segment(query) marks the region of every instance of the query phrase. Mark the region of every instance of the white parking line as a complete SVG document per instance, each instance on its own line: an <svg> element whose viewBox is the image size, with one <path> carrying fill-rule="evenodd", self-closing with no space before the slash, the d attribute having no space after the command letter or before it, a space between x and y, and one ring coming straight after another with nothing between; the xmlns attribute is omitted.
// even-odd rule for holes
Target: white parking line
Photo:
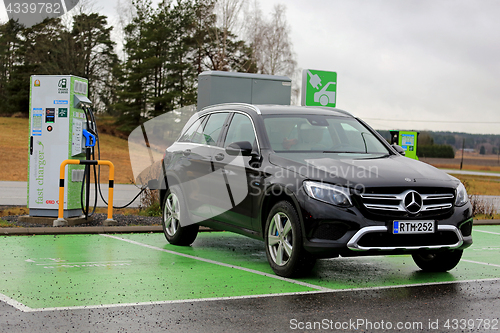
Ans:
<svg viewBox="0 0 500 333"><path fill-rule="evenodd" d="M489 266L500 267L500 265L494 264L483 262L474 261L465 259L461 259L461 261L472 263L484 265Z"/></svg>
<svg viewBox="0 0 500 333"><path fill-rule="evenodd" d="M129 263L133 261L129 260L126 260L128 261L107 261L87 262L78 262L70 263L63 261L59 262L39 263L35 265L47 266L50 265L50 266L65 265L74 265L89 264L93 264L112 263Z"/></svg>
<svg viewBox="0 0 500 333"><path fill-rule="evenodd" d="M496 232L487 231L481 230L473 229L474 232L479 232L491 234L500 235L500 233Z"/></svg>
<svg viewBox="0 0 500 333"><path fill-rule="evenodd" d="M26 312L30 312L34 310L17 301L7 296L0 293L0 301L2 301L11 306L21 311Z"/></svg>
<svg viewBox="0 0 500 333"><path fill-rule="evenodd" d="M164 249L146 244L131 240L107 234L99 234L102 236L107 237L137 245L158 251L165 252L167 253L184 257L213 264L226 267L240 270L259 275L268 277L303 286L321 291L327 291L331 290L331 289L287 278L282 277L272 274L270 274L255 270L239 266L232 265L221 262L185 254L169 250Z"/></svg>
<svg viewBox="0 0 500 333"><path fill-rule="evenodd" d="M188 299L164 301L129 303L111 304L106 304L83 306L58 307L44 308L30 308L0 293L0 301L3 301L17 309L23 312L37 312L60 311L94 309L117 308L135 306L160 305L178 304L198 302L221 301L264 298L283 296L308 295L324 293L354 292L363 291L386 290L413 287L432 286L452 284L486 282L499 282L500 278L489 278L487 279L477 279L457 281L429 282L425 283L409 284L389 286L356 288L342 289L330 289L326 291L317 290L315 291L310 291L286 293L252 295L234 296L210 298Z"/></svg>
<svg viewBox="0 0 500 333"><path fill-rule="evenodd" d="M2 300L1 295L16 303L7 303L24 312L41 312L54 311L75 310L90 309L113 308L117 308L135 306L160 305L167 304L176 304L211 301L218 301L233 300L246 299L263 298L277 296L302 295L309 294L323 293L326 291L316 291L295 292L287 293L267 294L219 297L209 298L187 299L178 300L160 301L112 304L106 304L83 306L56 307L44 308L30 308L5 296L0 293L0 301Z"/></svg>

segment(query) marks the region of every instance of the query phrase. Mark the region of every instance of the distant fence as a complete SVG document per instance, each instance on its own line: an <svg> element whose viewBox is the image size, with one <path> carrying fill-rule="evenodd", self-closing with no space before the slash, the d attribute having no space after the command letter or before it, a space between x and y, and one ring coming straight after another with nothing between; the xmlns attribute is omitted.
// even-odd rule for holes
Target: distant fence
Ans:
<svg viewBox="0 0 500 333"><path fill-rule="evenodd" d="M500 213L500 196L482 195L476 195L477 198L481 201L488 207L492 207L496 213Z"/></svg>

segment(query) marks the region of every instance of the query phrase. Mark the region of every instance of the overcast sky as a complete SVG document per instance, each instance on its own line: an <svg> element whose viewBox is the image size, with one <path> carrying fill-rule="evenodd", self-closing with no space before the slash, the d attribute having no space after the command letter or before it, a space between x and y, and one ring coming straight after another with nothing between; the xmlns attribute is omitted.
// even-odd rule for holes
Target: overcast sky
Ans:
<svg viewBox="0 0 500 333"><path fill-rule="evenodd" d="M299 68L333 71L338 72L337 93L337 107L344 109L365 120L376 129L391 129L442 130L500 134L500 1L494 0L467 1L459 0L340 0L260 0L263 13L270 13L274 4L283 3L287 8L287 18ZM99 0L95 3L107 16L116 16L116 2Z"/></svg>
<svg viewBox="0 0 500 333"><path fill-rule="evenodd" d="M390 129L443 130L500 134L500 1L376 0L286 0L287 17L292 29L292 37L299 67L304 68L337 71L338 75L338 86L337 107L342 108L365 120L376 129ZM280 1L267 0L265 8L271 3Z"/></svg>

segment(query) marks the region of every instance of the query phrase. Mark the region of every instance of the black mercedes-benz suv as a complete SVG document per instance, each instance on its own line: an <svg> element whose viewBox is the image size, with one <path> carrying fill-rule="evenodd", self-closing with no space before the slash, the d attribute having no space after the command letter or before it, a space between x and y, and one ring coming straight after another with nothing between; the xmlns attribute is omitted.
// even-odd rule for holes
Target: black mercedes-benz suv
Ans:
<svg viewBox="0 0 500 333"><path fill-rule="evenodd" d="M401 147L389 145L380 135L361 120L342 110L317 107L235 104L221 104L198 111L187 123L177 141L166 150L163 162L162 189L159 196L163 206L163 228L167 240L174 245L189 245L195 240L200 225L234 232L264 241L268 262L276 274L287 277L305 275L311 270L317 258L394 254L411 254L416 264L424 271L446 271L455 267L461 259L463 250L472 244L472 223L471 206L465 189L459 180L427 164L405 157Z"/></svg>

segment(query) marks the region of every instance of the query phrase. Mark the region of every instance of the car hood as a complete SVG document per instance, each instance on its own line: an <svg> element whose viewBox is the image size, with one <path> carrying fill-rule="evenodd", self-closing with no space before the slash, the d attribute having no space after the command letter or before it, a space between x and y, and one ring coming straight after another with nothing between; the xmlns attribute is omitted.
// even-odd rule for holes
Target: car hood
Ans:
<svg viewBox="0 0 500 333"><path fill-rule="evenodd" d="M380 157L369 155L337 154L315 154L298 154L271 154L269 159L270 163L296 173L307 179L317 180L352 187L360 186L367 187L384 187L388 186L417 187L456 187L460 183L457 179L438 169L428 164L405 157L396 155L392 155Z"/></svg>

